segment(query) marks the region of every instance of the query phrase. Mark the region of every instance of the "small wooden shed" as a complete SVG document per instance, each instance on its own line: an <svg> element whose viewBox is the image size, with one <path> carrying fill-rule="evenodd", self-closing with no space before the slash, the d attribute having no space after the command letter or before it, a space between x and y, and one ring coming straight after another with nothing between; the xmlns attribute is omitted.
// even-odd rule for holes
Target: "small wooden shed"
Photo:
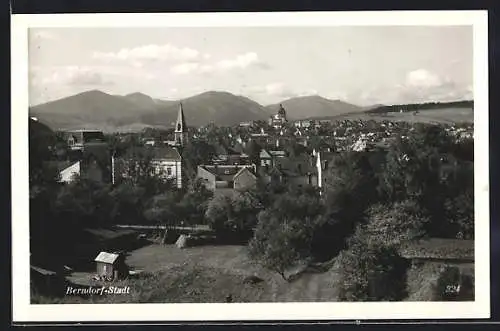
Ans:
<svg viewBox="0 0 500 331"><path fill-rule="evenodd" d="M126 277L128 274L128 269L125 263L123 255L118 253L100 252L98 256L95 258L96 266L96 271L98 276L106 277L108 279L118 279Z"/></svg>

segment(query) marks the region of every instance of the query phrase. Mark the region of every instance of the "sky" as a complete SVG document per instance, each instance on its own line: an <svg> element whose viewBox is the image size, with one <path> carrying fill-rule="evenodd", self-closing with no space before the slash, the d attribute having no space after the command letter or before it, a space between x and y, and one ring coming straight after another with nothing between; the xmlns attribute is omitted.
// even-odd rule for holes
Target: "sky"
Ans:
<svg viewBox="0 0 500 331"><path fill-rule="evenodd" d="M29 30L29 97L31 106L90 90L97 89L110 94L124 94L141 92L155 98L177 100L210 90L225 91L248 97L264 105L275 103L295 96L318 95L331 99L338 99L358 105L391 104L472 99L473 73L472 26L332 26L328 27L293 27L127 28L38 28Z"/></svg>

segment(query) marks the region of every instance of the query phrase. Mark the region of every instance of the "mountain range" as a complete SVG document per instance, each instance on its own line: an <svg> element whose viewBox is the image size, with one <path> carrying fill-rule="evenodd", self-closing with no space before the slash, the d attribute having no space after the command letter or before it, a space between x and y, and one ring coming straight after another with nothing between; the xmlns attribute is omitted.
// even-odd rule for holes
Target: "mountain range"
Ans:
<svg viewBox="0 0 500 331"><path fill-rule="evenodd" d="M55 130L66 129L99 129L105 131L138 131L146 127L154 127L167 128L174 126L180 102L182 102L187 124L195 127L213 123L224 126L232 126L244 122L256 120L266 120L278 111L280 104L284 106L289 120L310 119L331 119L343 117L356 117L393 111L398 110L402 107L410 109L464 107L473 109L473 101L460 101L449 103L437 103L387 106L383 105L375 105L368 107L359 106L339 100L332 100L316 95L291 98L276 104L264 106L246 97L220 91L209 91L180 100L166 100L156 99L140 92L124 95L111 95L98 90L93 90L34 106L29 109L30 116L37 117L40 122L45 124ZM451 113L444 117L450 117Z"/></svg>
<svg viewBox="0 0 500 331"><path fill-rule="evenodd" d="M265 120L279 108L279 104L264 106L246 97L219 91L209 91L181 100L166 100L156 99L140 92L124 95L111 95L98 90L93 90L34 106L29 109L30 116L34 116L54 129L94 128L109 131L116 131L139 130L147 126L164 127L171 127L176 118L179 104L182 100L184 112L189 126L201 126L212 122L221 125L235 125L241 122L256 120ZM289 99L281 102L287 111L287 116L292 120L314 117L334 116L349 113L366 111L365 108L337 100L331 100L318 96L307 96Z"/></svg>

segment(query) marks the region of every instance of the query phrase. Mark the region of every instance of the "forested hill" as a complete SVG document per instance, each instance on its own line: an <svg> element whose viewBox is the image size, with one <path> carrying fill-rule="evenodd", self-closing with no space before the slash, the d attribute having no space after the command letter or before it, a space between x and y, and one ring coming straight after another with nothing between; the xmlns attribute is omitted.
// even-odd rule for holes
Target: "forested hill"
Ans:
<svg viewBox="0 0 500 331"><path fill-rule="evenodd" d="M418 111L434 109L455 108L473 108L474 104L474 100L462 100L464 101L442 102L434 102L411 104L402 104L383 106L376 107L372 109L366 111L366 113L379 113L400 112L401 110L406 111Z"/></svg>

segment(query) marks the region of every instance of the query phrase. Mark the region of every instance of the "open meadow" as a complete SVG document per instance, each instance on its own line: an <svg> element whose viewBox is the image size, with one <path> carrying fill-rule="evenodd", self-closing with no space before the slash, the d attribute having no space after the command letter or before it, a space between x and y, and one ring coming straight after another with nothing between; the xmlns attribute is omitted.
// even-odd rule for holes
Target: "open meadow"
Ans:
<svg viewBox="0 0 500 331"><path fill-rule="evenodd" d="M434 109L422 110L417 113L411 112L405 112L401 113L397 112L379 113L353 113L340 115L332 118L332 120L361 120L390 121L414 123L441 124L466 123L473 123L474 119L474 112L472 108L444 108L440 109Z"/></svg>

